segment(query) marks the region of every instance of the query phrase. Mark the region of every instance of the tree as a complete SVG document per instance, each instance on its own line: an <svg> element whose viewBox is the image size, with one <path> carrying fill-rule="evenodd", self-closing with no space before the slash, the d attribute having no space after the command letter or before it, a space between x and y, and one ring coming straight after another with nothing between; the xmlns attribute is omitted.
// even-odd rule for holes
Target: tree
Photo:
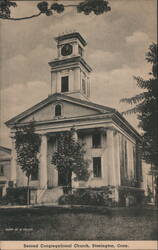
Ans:
<svg viewBox="0 0 158 250"><path fill-rule="evenodd" d="M65 4L60 4L56 2L50 5L49 5L47 1L39 2L37 5L37 7L39 11L37 14L25 17L18 18L14 17L11 17L11 8L13 7L17 7L17 3L10 0L0 0L0 18L2 19L16 21L20 20L24 20L34 18L44 14L47 16L51 16L52 15L56 12L60 14L61 13L66 9L64 8L74 7L76 8L78 13L79 13L83 12L86 16L87 15L93 12L93 13L97 15L102 14L111 10L111 9L107 0L85 0L82 2L81 2L74 4L69 4L63 5Z"/></svg>
<svg viewBox="0 0 158 250"><path fill-rule="evenodd" d="M146 55L146 61L152 64L152 70L149 74L151 77L147 80L142 79L144 78L138 77L133 77L137 82L138 87L144 90L143 92L137 95L130 98L124 98L120 101L127 103L136 105L131 109L126 111L125 114L136 113L139 120L139 127L143 130L142 139L142 156L146 163L151 163L151 172L157 180L158 176L158 44L153 43L149 46L149 50Z"/></svg>
<svg viewBox="0 0 158 250"><path fill-rule="evenodd" d="M81 143L79 141L75 136L75 131L73 127L70 132L69 131L57 134L56 138L56 142L57 148L52 157L52 164L56 165L58 172L62 174L64 182L63 184L66 186L71 188L72 184L72 174L73 172L76 176L76 180L84 180L84 181L88 180L89 176L88 165L88 160L84 159L85 152L84 145Z"/></svg>
<svg viewBox="0 0 158 250"><path fill-rule="evenodd" d="M32 121L30 124L22 127L16 127L15 137L15 146L17 154L17 162L21 167L22 170L25 174L27 178L27 204L29 204L29 189L30 179L31 175L38 173L38 169L39 161L38 156L40 144L40 137L35 132L34 124Z"/></svg>

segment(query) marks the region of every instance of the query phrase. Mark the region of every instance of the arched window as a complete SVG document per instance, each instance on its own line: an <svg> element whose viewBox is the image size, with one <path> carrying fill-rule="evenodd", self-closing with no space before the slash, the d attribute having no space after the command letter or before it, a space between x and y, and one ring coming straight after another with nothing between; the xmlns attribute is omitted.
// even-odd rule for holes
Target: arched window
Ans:
<svg viewBox="0 0 158 250"><path fill-rule="evenodd" d="M58 103L55 107L55 116L61 116L61 105L59 104Z"/></svg>

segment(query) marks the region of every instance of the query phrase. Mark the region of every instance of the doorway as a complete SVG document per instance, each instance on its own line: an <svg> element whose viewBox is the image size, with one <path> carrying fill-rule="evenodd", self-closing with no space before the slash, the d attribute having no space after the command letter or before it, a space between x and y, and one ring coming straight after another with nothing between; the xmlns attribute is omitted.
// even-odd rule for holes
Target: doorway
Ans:
<svg viewBox="0 0 158 250"><path fill-rule="evenodd" d="M3 187L0 187L0 201L2 199L3 189Z"/></svg>
<svg viewBox="0 0 158 250"><path fill-rule="evenodd" d="M70 171L67 173L63 172L65 171L58 170L58 186L70 186L71 188L71 182L72 172Z"/></svg>

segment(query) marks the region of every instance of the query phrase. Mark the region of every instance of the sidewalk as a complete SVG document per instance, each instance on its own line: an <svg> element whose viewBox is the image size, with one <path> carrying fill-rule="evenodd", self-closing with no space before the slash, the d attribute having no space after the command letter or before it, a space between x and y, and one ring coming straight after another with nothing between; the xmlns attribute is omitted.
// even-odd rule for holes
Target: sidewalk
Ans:
<svg viewBox="0 0 158 250"><path fill-rule="evenodd" d="M47 207L62 208L100 208L104 209L102 208L106 209L104 208L109 209L105 206L101 206L91 205L60 205L56 203L43 203L45 204L40 204L24 205L0 205L0 209L3 208L1 209L14 208L12 209L17 208L34 208Z"/></svg>

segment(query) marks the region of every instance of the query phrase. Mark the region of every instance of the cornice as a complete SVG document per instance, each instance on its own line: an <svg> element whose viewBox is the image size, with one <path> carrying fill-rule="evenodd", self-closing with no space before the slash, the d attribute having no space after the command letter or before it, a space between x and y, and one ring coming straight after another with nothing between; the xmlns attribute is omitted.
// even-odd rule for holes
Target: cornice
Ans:
<svg viewBox="0 0 158 250"><path fill-rule="evenodd" d="M59 36L55 37L55 41L59 41L57 42L69 39L76 38L81 42L84 47L85 45L86 47L87 43L84 39L80 34L79 32L75 32L67 34L66 34Z"/></svg>
<svg viewBox="0 0 158 250"><path fill-rule="evenodd" d="M118 124L120 128L121 128L133 137L135 137L140 143L142 139L140 134L137 132L135 128L131 126L127 120L123 118L119 112L117 112L114 114L113 115L112 119L118 127Z"/></svg>
<svg viewBox="0 0 158 250"><path fill-rule="evenodd" d="M71 67L76 66L80 64L85 67L87 71L90 72L92 71L92 69L81 56L75 56L77 57L73 57L65 59L60 60L58 59L51 61L48 63L51 67L53 70L58 69L62 67Z"/></svg>
<svg viewBox="0 0 158 250"><path fill-rule="evenodd" d="M85 121L96 120L105 119L105 115L107 119L108 118L111 118L112 114L97 114L93 115L89 115L77 117L68 117L70 118L63 117L58 119L54 119L42 121L35 121L35 126L41 125L52 124L58 124L70 122L76 122ZM21 126L29 124L29 122L19 123L21 122L17 123L16 122L16 127Z"/></svg>

